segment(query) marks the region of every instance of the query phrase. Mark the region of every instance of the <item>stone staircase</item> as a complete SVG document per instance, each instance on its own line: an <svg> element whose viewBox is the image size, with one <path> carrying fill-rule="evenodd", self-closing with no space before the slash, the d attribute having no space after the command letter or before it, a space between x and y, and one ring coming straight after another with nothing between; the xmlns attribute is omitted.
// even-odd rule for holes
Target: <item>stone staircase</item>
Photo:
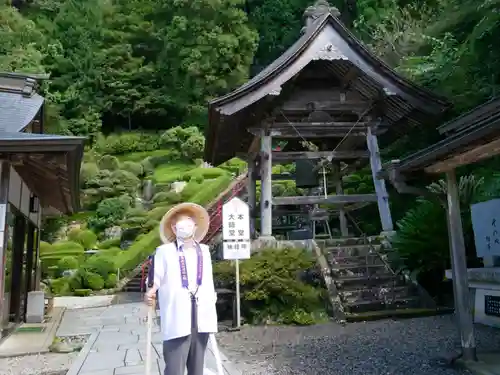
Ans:
<svg viewBox="0 0 500 375"><path fill-rule="evenodd" d="M382 251L380 241L376 238L363 238L346 238L331 240L317 241L326 260L329 270L329 276L334 285L337 303L341 305L336 310L342 312L343 320L350 321L371 320L403 315L429 315L435 313L434 301L427 295L423 289L404 275L394 273L387 262L387 254Z"/></svg>

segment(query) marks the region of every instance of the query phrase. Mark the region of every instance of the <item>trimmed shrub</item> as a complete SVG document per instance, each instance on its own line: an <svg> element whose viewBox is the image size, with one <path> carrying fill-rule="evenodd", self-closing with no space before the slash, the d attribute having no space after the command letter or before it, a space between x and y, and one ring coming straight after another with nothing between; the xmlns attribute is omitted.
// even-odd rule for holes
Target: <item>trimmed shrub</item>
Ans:
<svg viewBox="0 0 500 375"><path fill-rule="evenodd" d="M88 222L88 226L97 232L101 232L106 228L111 226L115 224L124 217L125 213L129 207L127 203L119 197L109 198L102 201L99 204L96 211L95 216L89 218Z"/></svg>
<svg viewBox="0 0 500 375"><path fill-rule="evenodd" d="M98 249L109 249L115 247L119 247L121 243L121 242L120 238L113 238L101 242L97 245Z"/></svg>
<svg viewBox="0 0 500 375"><path fill-rule="evenodd" d="M94 179L98 176L99 170L99 168L96 163L90 162L86 163L83 163L81 167L80 174L80 182L81 186L85 186L88 182Z"/></svg>
<svg viewBox="0 0 500 375"><path fill-rule="evenodd" d="M223 169L219 168L195 168L187 172L182 175L182 179L185 181L189 181L191 178L195 178L198 176L204 177L202 178L206 180L209 179L215 179L223 175L227 175L229 173Z"/></svg>
<svg viewBox="0 0 500 375"><path fill-rule="evenodd" d="M115 287L118 281L117 275L113 273L111 275L110 273L105 281L105 285L104 285L106 289L110 289Z"/></svg>
<svg viewBox="0 0 500 375"><path fill-rule="evenodd" d="M75 296L83 297L90 296L92 293L92 289L74 289L73 293L74 293Z"/></svg>
<svg viewBox="0 0 500 375"><path fill-rule="evenodd" d="M50 280L49 285L50 290L52 295L57 296L64 296L71 295L71 291L68 277L64 277L62 278Z"/></svg>
<svg viewBox="0 0 500 375"><path fill-rule="evenodd" d="M242 294L242 310L245 317L252 323L264 323L270 320L277 323L306 325L316 323L326 318L326 291L319 282L307 282L303 280L304 271L317 269L314 257L307 250L297 249L263 249L247 260L242 261L240 267L240 279ZM222 283L218 286L234 289L234 267L227 261L214 263L214 278Z"/></svg>
<svg viewBox="0 0 500 375"><path fill-rule="evenodd" d="M191 202L204 206L211 202L229 186L232 180L230 176L226 174L209 183L204 184L205 188L200 190L193 196L190 199Z"/></svg>
<svg viewBox="0 0 500 375"><path fill-rule="evenodd" d="M129 172L136 176L140 176L144 174L144 170L143 166L139 163L134 162L130 161L126 161L121 164L121 169Z"/></svg>
<svg viewBox="0 0 500 375"><path fill-rule="evenodd" d="M126 213L126 217L143 217L147 216L147 211L141 208L130 208Z"/></svg>
<svg viewBox="0 0 500 375"><path fill-rule="evenodd" d="M47 255L51 255L59 253L64 254L71 253L69 252L75 253L79 253L83 254L84 253L84 249L82 245L76 242L70 241L59 241L52 244L52 251L46 251L42 254Z"/></svg>
<svg viewBox="0 0 500 375"><path fill-rule="evenodd" d="M107 137L101 134L96 137L96 141L94 145L94 150L103 154L120 155L135 152L153 151L157 149L159 136L154 133L129 132L118 134L112 134Z"/></svg>
<svg viewBox="0 0 500 375"><path fill-rule="evenodd" d="M64 271L78 269L79 263L77 258L70 256L65 256L58 261L57 266L59 274L62 274Z"/></svg>
<svg viewBox="0 0 500 375"><path fill-rule="evenodd" d="M117 158L111 155L104 155L99 159L98 164L99 169L113 171L119 169L119 162Z"/></svg>
<svg viewBox="0 0 500 375"><path fill-rule="evenodd" d="M93 248L96 244L97 240L97 236L90 230L85 230L80 232L77 236L77 242L81 244L85 249L89 249Z"/></svg>
<svg viewBox="0 0 500 375"><path fill-rule="evenodd" d="M104 288L104 281L103 277L96 273L88 272L84 275L84 277L85 285L89 288L96 291L101 290Z"/></svg>
<svg viewBox="0 0 500 375"><path fill-rule="evenodd" d="M147 218L151 220L153 220L160 221L166 213L169 210L170 206L161 206L163 207L159 207L155 208L149 212L148 213Z"/></svg>
<svg viewBox="0 0 500 375"><path fill-rule="evenodd" d="M192 160L203 157L203 153L205 145L205 139L203 135L199 134L190 137L184 142L182 143L181 148L182 156L189 160Z"/></svg>
<svg viewBox="0 0 500 375"><path fill-rule="evenodd" d="M120 273L125 273L135 268L150 255L154 252L157 246L159 246L160 242L158 230L153 230L148 233L132 244L127 251L123 251L120 255L115 258L115 268L120 269Z"/></svg>
<svg viewBox="0 0 500 375"><path fill-rule="evenodd" d="M162 202L167 202L173 204L174 204L178 203L182 201L181 196L181 195L173 191L168 191L170 192L160 192L156 194L153 198L153 202L155 203Z"/></svg>
<svg viewBox="0 0 500 375"><path fill-rule="evenodd" d="M45 253L50 252L53 250L53 246L47 242L41 241L40 240L39 248L40 254L44 254Z"/></svg>
<svg viewBox="0 0 500 375"><path fill-rule="evenodd" d="M79 228L72 228L67 234L67 239L70 241L74 242L78 242L78 236L81 232L82 230Z"/></svg>
<svg viewBox="0 0 500 375"><path fill-rule="evenodd" d="M103 279L107 278L108 274L113 273L116 269L114 263L107 255L103 254L97 254L88 258L86 262L84 263L83 268L88 272L97 274L103 277Z"/></svg>
<svg viewBox="0 0 500 375"><path fill-rule="evenodd" d="M151 159L152 158L148 157L143 160L140 163L142 167L144 175L148 175L153 173L154 171L154 166L151 161Z"/></svg>
<svg viewBox="0 0 500 375"><path fill-rule="evenodd" d="M115 188L118 191L133 193L137 191L137 190L140 185L140 179L132 173L128 171L124 170L116 170L112 173L111 178L113 181Z"/></svg>

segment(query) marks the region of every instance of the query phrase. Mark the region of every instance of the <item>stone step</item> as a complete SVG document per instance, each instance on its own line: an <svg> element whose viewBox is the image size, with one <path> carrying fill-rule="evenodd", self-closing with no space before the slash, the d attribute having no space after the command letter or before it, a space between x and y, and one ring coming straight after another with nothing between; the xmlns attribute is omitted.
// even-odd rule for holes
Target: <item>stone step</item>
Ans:
<svg viewBox="0 0 500 375"><path fill-rule="evenodd" d="M327 260L332 267L339 265L350 265L354 266L370 264L370 265L375 264L383 264L382 260L380 259L379 255L375 254L367 254L369 255L353 256L342 256L334 257L333 255L329 255Z"/></svg>
<svg viewBox="0 0 500 375"><path fill-rule="evenodd" d="M388 287L392 287L399 284L398 277L390 273L386 273L378 275L372 277L360 276L351 276L339 277L335 279L335 283L340 291L364 288L369 287L380 287L384 286Z"/></svg>
<svg viewBox="0 0 500 375"><path fill-rule="evenodd" d="M413 287L406 285L391 287L383 287L363 288L352 290L348 290L340 291L339 295L342 301L346 303L353 303L363 301L370 301L385 300L395 298L402 298L411 296L415 295Z"/></svg>
<svg viewBox="0 0 500 375"><path fill-rule="evenodd" d="M380 239L374 235L370 237L350 237L331 239L324 240L322 244L324 247L345 246L359 245L366 244L370 239L372 244L380 244Z"/></svg>
<svg viewBox="0 0 500 375"><path fill-rule="evenodd" d="M393 273L383 264L376 265L371 265L351 266L338 268L337 266L331 268L332 276L340 281L346 278L358 277L367 279L380 276L391 275L392 277Z"/></svg>
<svg viewBox="0 0 500 375"><path fill-rule="evenodd" d="M416 296L410 296L412 297L398 298L392 299L388 301L375 301L371 300L352 303L345 303L344 308L351 313L355 314L360 313L371 311L378 311L387 309L392 310L400 309L415 308L419 307L420 303L420 298Z"/></svg>
<svg viewBox="0 0 500 375"><path fill-rule="evenodd" d="M325 248L324 252L329 257L351 257L366 256L374 253L374 249L369 245L351 245L353 246L333 247L329 247Z"/></svg>

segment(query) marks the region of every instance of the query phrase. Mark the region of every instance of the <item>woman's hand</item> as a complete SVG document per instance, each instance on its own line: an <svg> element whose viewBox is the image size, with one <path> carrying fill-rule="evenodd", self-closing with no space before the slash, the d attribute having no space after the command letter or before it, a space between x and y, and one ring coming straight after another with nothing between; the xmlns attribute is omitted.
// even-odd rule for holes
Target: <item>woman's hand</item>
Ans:
<svg viewBox="0 0 500 375"><path fill-rule="evenodd" d="M155 304L156 296L156 290L153 288L152 288L145 293L145 302L148 306L152 306Z"/></svg>

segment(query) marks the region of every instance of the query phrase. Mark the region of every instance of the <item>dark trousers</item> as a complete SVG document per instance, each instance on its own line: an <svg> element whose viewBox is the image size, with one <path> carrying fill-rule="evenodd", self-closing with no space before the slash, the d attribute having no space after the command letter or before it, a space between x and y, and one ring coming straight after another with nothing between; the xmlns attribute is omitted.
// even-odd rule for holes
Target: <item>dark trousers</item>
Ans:
<svg viewBox="0 0 500 375"><path fill-rule="evenodd" d="M207 347L209 335L208 333L199 333L197 322L197 306L196 301L193 297L192 302L192 312L191 317L192 327L191 334L187 336L173 339L163 342L163 353L166 366L164 375L184 375L187 366L187 375L203 375L205 352Z"/></svg>

